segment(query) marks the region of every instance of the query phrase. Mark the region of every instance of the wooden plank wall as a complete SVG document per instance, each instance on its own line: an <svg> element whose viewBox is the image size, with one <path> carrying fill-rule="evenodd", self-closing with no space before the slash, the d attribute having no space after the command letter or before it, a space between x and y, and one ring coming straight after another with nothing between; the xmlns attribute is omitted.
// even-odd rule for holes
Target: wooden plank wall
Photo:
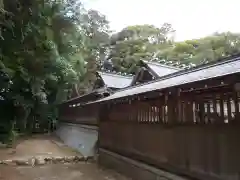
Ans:
<svg viewBox="0 0 240 180"><path fill-rule="evenodd" d="M99 107L95 105L93 105L79 106L78 103L71 103L73 104L68 103L70 104L65 104L60 106L59 109L59 119L61 122L65 122L78 124L93 125L98 125L99 115Z"/></svg>
<svg viewBox="0 0 240 180"><path fill-rule="evenodd" d="M233 85L216 88L208 90L207 89L194 91L184 91L178 88L167 89L154 99L130 100L120 103L111 104L106 112L102 112L106 115L100 120L99 137L101 147L118 153L172 172L185 175L203 180L209 179L224 180L240 180L240 140L239 142L240 133L239 124L240 94L234 90Z"/></svg>

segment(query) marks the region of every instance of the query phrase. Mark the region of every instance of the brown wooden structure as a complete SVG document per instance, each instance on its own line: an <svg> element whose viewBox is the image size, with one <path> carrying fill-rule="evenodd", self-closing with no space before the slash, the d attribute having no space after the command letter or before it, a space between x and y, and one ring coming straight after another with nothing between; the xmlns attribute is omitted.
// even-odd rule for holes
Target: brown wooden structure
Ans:
<svg viewBox="0 0 240 180"><path fill-rule="evenodd" d="M181 70L182 69L172 66L170 66L156 62L150 61L142 61L141 59L140 63L140 67L138 71L134 77L133 78L132 83L131 81L131 86L132 86L144 83L149 82L153 80L159 79L161 77Z"/></svg>
<svg viewBox="0 0 240 180"><path fill-rule="evenodd" d="M58 106L59 116L59 121L62 122L77 124L94 125L98 125L98 110L97 105L93 104L94 105L84 106L87 102L97 101L96 100L101 98L105 96L98 95L100 94L97 92L91 92L91 93L72 99L63 103Z"/></svg>
<svg viewBox="0 0 240 180"><path fill-rule="evenodd" d="M89 122L93 123L95 121L94 125L98 124L97 123L97 115L95 110L93 114L90 109L89 116L86 116L88 109L83 106L84 104L95 101L108 96L115 93L116 91L123 90L126 88L154 80L160 78L160 76L166 74L181 70L179 68L173 67L158 63L152 62L141 61L140 65L141 67L135 76L128 75L124 75L116 73L104 71L100 72L100 71L96 73L97 78L92 91L84 95L78 96L74 87L73 91L72 98L64 102L59 105L60 120L63 122L86 124L91 124ZM72 107L84 109L84 115L79 112L75 115Z"/></svg>
<svg viewBox="0 0 240 180"><path fill-rule="evenodd" d="M165 76L156 81L138 86L134 86L92 103L85 104L83 107L73 106L75 103L69 105L67 115L71 114L71 118L79 119L84 114L91 114L95 111L98 112L99 128L99 147L153 166L157 168L192 178L196 179L205 180L209 179L216 180L240 180L240 143L239 139L240 135L240 57L231 57L230 59L212 64L205 65L189 70L177 72L173 74Z"/></svg>

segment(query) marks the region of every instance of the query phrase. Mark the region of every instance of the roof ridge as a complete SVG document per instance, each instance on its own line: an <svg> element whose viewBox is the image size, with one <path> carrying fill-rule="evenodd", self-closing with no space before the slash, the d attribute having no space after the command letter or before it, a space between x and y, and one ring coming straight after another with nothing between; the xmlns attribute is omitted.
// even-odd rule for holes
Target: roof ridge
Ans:
<svg viewBox="0 0 240 180"><path fill-rule="evenodd" d="M129 75L129 74L124 76L124 75L111 72L99 71L97 71L97 73L101 73L109 75L116 76L118 77L131 79L134 75Z"/></svg>
<svg viewBox="0 0 240 180"><path fill-rule="evenodd" d="M145 63L159 66L166 67L177 70L182 70L182 68L179 68L171 65L163 64L157 61L149 61L143 60L144 63L145 61Z"/></svg>
<svg viewBox="0 0 240 180"><path fill-rule="evenodd" d="M60 105L65 104L78 99L91 94L96 93L97 93L102 90L106 89L106 87L100 87L102 88L98 88L88 92L80 95L76 97L68 99L68 100L61 102L57 105Z"/></svg>
<svg viewBox="0 0 240 180"><path fill-rule="evenodd" d="M162 81L163 80L168 79L185 74L187 74L193 72L198 71L211 67L227 63L234 61L240 60L240 53L236 54L219 59L215 61L212 61L208 63L199 65L190 69L185 69L169 74L168 74L157 79L140 84L135 85L120 89L116 91L115 92L123 91L129 89L137 87L139 87L156 82Z"/></svg>

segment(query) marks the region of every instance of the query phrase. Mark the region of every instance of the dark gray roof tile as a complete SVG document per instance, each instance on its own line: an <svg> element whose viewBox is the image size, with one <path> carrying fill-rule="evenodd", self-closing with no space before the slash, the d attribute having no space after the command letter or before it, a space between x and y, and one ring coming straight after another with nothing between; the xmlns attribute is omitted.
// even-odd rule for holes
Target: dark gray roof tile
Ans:
<svg viewBox="0 0 240 180"><path fill-rule="evenodd" d="M175 67L162 64L156 62L152 62L144 61L144 64L145 62L148 66L150 68L160 77L176 72L182 70L180 69Z"/></svg>
<svg viewBox="0 0 240 180"><path fill-rule="evenodd" d="M132 81L133 77L128 76L124 76L110 73L102 72L98 72L99 74L102 78L104 82L107 86L107 87L114 88L125 88L129 86L130 86L130 85Z"/></svg>
<svg viewBox="0 0 240 180"><path fill-rule="evenodd" d="M239 57L229 61L225 62L221 62L214 64L202 67L191 69L193 70L183 70L165 77L153 82L149 83L143 84L140 86L134 86L124 90L120 91L117 92L110 96L106 98L104 98L96 102L112 100L119 98L133 95L152 91L180 85L193 82L204 80L231 74L240 73L240 57Z"/></svg>

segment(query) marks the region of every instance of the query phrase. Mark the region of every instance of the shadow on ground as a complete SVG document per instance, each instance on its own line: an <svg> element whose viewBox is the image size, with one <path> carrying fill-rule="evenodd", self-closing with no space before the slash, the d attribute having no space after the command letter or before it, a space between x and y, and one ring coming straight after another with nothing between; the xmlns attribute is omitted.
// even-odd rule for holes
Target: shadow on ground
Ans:
<svg viewBox="0 0 240 180"><path fill-rule="evenodd" d="M128 180L116 172L100 168L97 164L88 162L79 162L81 163L63 164L46 164L42 166L16 166L0 165L0 180ZM13 153L13 149L0 149L0 160L11 159L26 158L36 156L50 156L55 157L64 156L79 156L80 154L72 149L67 147L60 141L53 136L45 135L43 136L37 136L25 139L21 139L16 147L15 153Z"/></svg>
<svg viewBox="0 0 240 180"><path fill-rule="evenodd" d="M0 166L0 179L3 180L130 180L113 171L99 168L96 164L92 163L79 163L77 164L59 164L40 166L36 167L22 166L17 167L13 166Z"/></svg>

